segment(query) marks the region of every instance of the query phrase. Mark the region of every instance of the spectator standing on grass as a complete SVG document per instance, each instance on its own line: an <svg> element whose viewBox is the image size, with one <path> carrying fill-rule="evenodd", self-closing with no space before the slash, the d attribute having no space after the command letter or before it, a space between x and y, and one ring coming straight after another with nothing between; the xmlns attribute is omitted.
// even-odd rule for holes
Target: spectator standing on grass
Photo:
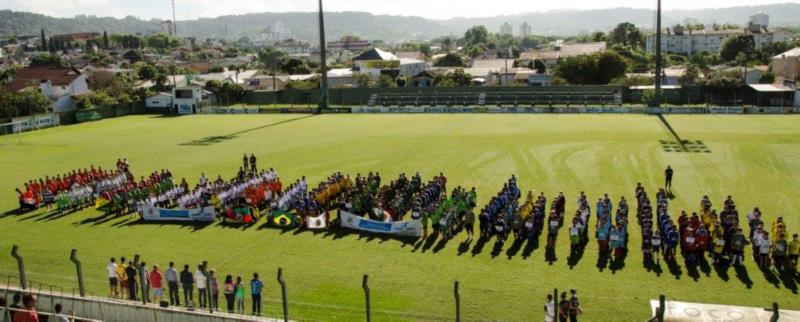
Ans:
<svg viewBox="0 0 800 322"><path fill-rule="evenodd" d="M219 310L219 302L218 304L219 294L218 282L215 271L213 269L209 271L208 286L211 292L210 307L215 310Z"/></svg>
<svg viewBox="0 0 800 322"><path fill-rule="evenodd" d="M798 240L798 234L794 234L792 240L788 244L788 251L790 260L791 272L795 274L797 270L798 258L800 255L800 240Z"/></svg>
<svg viewBox="0 0 800 322"><path fill-rule="evenodd" d="M253 278L250 283L251 289L252 303L253 315L260 316L261 314L261 293L263 286L263 282L259 278L258 273L254 273Z"/></svg>
<svg viewBox="0 0 800 322"><path fill-rule="evenodd" d="M249 162L250 160L250 171L254 174L258 173L257 172L257 168L256 164L257 160L254 154L251 154L250 157Z"/></svg>
<svg viewBox="0 0 800 322"><path fill-rule="evenodd" d="M179 278L177 270L174 267L174 262L170 262L168 270L166 272L166 278L168 283L169 291L169 299L171 305L180 306L180 300L178 288L179 286Z"/></svg>
<svg viewBox="0 0 800 322"><path fill-rule="evenodd" d="M583 313L582 309L580 305L580 301L577 295L577 291L574 289L570 290L571 295L570 302L569 317L571 322L577 322L577 316Z"/></svg>
<svg viewBox="0 0 800 322"><path fill-rule="evenodd" d="M36 304L37 300L37 296L29 293L22 296L22 302L23 306L22 310L15 313L13 317L13 322L39 322L38 313L36 310Z"/></svg>
<svg viewBox="0 0 800 322"><path fill-rule="evenodd" d="M70 318L66 315L62 313L63 309L62 303L58 303L54 306L54 310L53 315L50 316L47 321L50 322L70 322Z"/></svg>
<svg viewBox="0 0 800 322"><path fill-rule="evenodd" d="M194 281L199 295L198 299L200 308L206 308L207 302L208 301L207 294L207 284L208 280L202 271L202 266L198 264L198 267L194 274Z"/></svg>
<svg viewBox="0 0 800 322"><path fill-rule="evenodd" d="M149 270L148 270L145 262L141 262L141 266L142 272L141 282L143 287L142 293L142 297L145 303L149 303L150 301L149 297L150 293L150 274Z"/></svg>
<svg viewBox="0 0 800 322"><path fill-rule="evenodd" d="M235 286L231 275L227 275L225 279L224 286L224 295L226 300L227 308L227 313L233 313L234 311Z"/></svg>
<svg viewBox="0 0 800 322"><path fill-rule="evenodd" d="M125 256L122 256L118 265L117 264L116 272L118 277L119 283L120 298L123 299L130 296L129 295L127 276L126 269L127 268Z"/></svg>
<svg viewBox="0 0 800 322"><path fill-rule="evenodd" d="M672 181L674 172L669 164L665 170L665 187L667 190L671 190Z"/></svg>
<svg viewBox="0 0 800 322"><path fill-rule="evenodd" d="M111 258L109 263L106 267L109 281L110 291L110 297L113 298L119 297L119 281L117 273L117 265L115 262L115 258Z"/></svg>
<svg viewBox="0 0 800 322"><path fill-rule="evenodd" d="M249 163L248 162L248 157L246 153L245 153L242 160L243 164L243 166L242 171L246 173L248 170Z"/></svg>
<svg viewBox="0 0 800 322"><path fill-rule="evenodd" d="M137 291L136 284L136 276L138 272L134 266L132 261L129 261L125 269L125 273L127 282L127 286L129 293L129 300L135 301L137 299L136 296Z"/></svg>
<svg viewBox="0 0 800 322"><path fill-rule="evenodd" d="M544 322L555 322L555 305L552 294L547 294L546 299L546 303L544 307L545 316L544 317Z"/></svg>
<svg viewBox="0 0 800 322"><path fill-rule="evenodd" d="M159 304L163 296L163 277L159 269L159 265L154 265L151 273L150 271L150 285L153 292L153 303Z"/></svg>
<svg viewBox="0 0 800 322"><path fill-rule="evenodd" d="M240 275L237 279L235 287L236 312L240 314L245 314L244 298L245 296L245 288Z"/></svg>
<svg viewBox="0 0 800 322"><path fill-rule="evenodd" d="M184 293L184 297L187 308L193 305L192 300L193 302L193 288L194 278L192 274L189 269L189 265L184 265L184 269L180 274L180 280Z"/></svg>
<svg viewBox="0 0 800 322"><path fill-rule="evenodd" d="M741 228L738 228L734 234L731 238L731 261L730 265L735 266L739 266L743 265L744 251L745 246L746 248L747 241L743 233Z"/></svg>
<svg viewBox="0 0 800 322"><path fill-rule="evenodd" d="M566 322L568 321L570 305L570 301L566 298L567 294L566 292L562 292L560 296L561 300L558 304L559 315L558 313L559 318L559 322Z"/></svg>

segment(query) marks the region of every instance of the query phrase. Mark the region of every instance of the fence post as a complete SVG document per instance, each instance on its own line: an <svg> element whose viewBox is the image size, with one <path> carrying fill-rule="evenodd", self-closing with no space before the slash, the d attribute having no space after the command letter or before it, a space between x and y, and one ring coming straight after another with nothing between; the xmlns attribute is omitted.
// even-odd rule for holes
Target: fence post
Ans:
<svg viewBox="0 0 800 322"><path fill-rule="evenodd" d="M284 281L283 275L282 268L278 268L277 279L277 280L281 287L282 295L282 300L284 320L286 322L290 321L289 320L288 316L289 316L288 310L287 291L285 280Z"/></svg>
<svg viewBox="0 0 800 322"><path fill-rule="evenodd" d="M140 286L142 303L145 305L147 304L147 292L146 287L144 281L144 272L143 268L140 264L139 259L140 261L140 255L135 253L133 262L134 266L137 270L139 277L139 284Z"/></svg>
<svg viewBox="0 0 800 322"><path fill-rule="evenodd" d="M664 295L660 295L659 298L659 306L656 313L657 313L657 321L659 322L663 322L664 320L665 308L665 304L666 300Z"/></svg>
<svg viewBox="0 0 800 322"><path fill-rule="evenodd" d="M84 281L82 271L81 263L77 258L77 249L72 249L71 251L70 260L75 264L76 268L77 275L79 287L79 292L81 297L85 297L85 292Z"/></svg>
<svg viewBox="0 0 800 322"><path fill-rule="evenodd" d="M366 320L367 322L371 322L371 307L370 296L370 292L368 284L368 275L364 274L363 278L362 287L365 293L366 305Z"/></svg>
<svg viewBox="0 0 800 322"><path fill-rule="evenodd" d="M456 322L460 322L461 320L461 316L460 312L461 304L460 302L461 300L460 296L459 281L455 281L454 286L454 293L456 308Z"/></svg>
<svg viewBox="0 0 800 322"><path fill-rule="evenodd" d="M770 322L775 322L779 321L780 314L779 311L779 306L777 302L773 302L772 307L772 309L773 313L771 319L770 317Z"/></svg>
<svg viewBox="0 0 800 322"><path fill-rule="evenodd" d="M25 291L27 285L23 258L22 257L18 252L18 246L13 244L12 248L11 255L17 260L18 264L20 284L21 289Z"/></svg>

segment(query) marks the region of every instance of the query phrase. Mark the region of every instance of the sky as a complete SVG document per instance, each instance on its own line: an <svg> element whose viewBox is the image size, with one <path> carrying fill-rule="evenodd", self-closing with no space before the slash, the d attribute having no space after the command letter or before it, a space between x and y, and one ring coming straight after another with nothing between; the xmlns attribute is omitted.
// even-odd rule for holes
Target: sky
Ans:
<svg viewBox="0 0 800 322"><path fill-rule="evenodd" d="M333 0L324 0L325 11L363 11L378 14L411 15L437 19L445 19L455 17L481 17L560 9L590 9L624 7L642 8L655 6L655 0L567 0L555 1L533 0ZM80 15L112 16L116 17L133 16L146 19L171 19L171 0L0 0L0 9L34 12L59 17L69 17ZM314 11L317 5L317 0L176 0L176 15L178 20L214 17L224 15L261 12ZM664 9L691 9L725 7L793 2L800 4L800 0L663 0Z"/></svg>

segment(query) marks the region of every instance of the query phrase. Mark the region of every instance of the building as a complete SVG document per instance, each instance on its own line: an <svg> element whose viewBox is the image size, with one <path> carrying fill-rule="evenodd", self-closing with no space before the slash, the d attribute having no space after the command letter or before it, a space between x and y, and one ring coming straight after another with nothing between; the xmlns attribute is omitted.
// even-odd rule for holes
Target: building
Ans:
<svg viewBox="0 0 800 322"><path fill-rule="evenodd" d="M500 34L503 35L513 35L513 26L507 22L500 27Z"/></svg>
<svg viewBox="0 0 800 322"><path fill-rule="evenodd" d="M293 39L286 39L286 40L276 43L274 47L277 50L285 53L290 56L306 56L310 54L310 47L309 43Z"/></svg>
<svg viewBox="0 0 800 322"><path fill-rule="evenodd" d="M771 69L772 74L775 75L775 82L778 84L782 84L790 87L797 88L796 84L800 79L800 47L797 47L772 58Z"/></svg>
<svg viewBox="0 0 800 322"><path fill-rule="evenodd" d="M427 67L427 63L423 61L412 59L406 59L400 58L393 54L382 50L378 48L373 48L352 59L354 66L353 71L358 74L367 74L371 79L376 79L383 75L389 75L394 78L400 75L410 78L424 71Z"/></svg>
<svg viewBox="0 0 800 322"><path fill-rule="evenodd" d="M167 20L165 21L161 21L160 24L160 32L164 34L169 34L167 35L173 36L174 34L174 26L172 21L171 20Z"/></svg>
<svg viewBox="0 0 800 322"><path fill-rule="evenodd" d="M677 25L671 28L667 28L661 37L661 49L663 53L673 53L687 55L692 55L704 52L715 53L719 52L726 39L742 35L751 35L754 37L756 49L760 49L765 46L772 43L790 41L792 38L792 33L784 30L776 30L772 31L768 29L769 16L761 13L751 16L746 28L740 29L716 30L712 29L696 30L688 29L681 25ZM648 36L646 44L647 53L652 54L655 52L655 34Z"/></svg>
<svg viewBox="0 0 800 322"><path fill-rule="evenodd" d="M552 50L539 50L526 52L522 52L519 59L520 63L527 65L530 61L539 60L543 62L547 68L555 67L559 60L564 58L582 55L605 51L607 46L605 42L594 42L570 44L565 44L562 42L557 42Z"/></svg>
<svg viewBox="0 0 800 322"><path fill-rule="evenodd" d="M356 86L355 74L351 68L338 68L336 69L332 69L327 72L328 82L329 88L350 88Z"/></svg>
<svg viewBox="0 0 800 322"><path fill-rule="evenodd" d="M49 38L53 39L68 42L80 40L84 41L91 40L95 39L101 35L99 33L91 32L85 33L76 33L66 34L54 35Z"/></svg>
<svg viewBox="0 0 800 322"><path fill-rule="evenodd" d="M173 97L171 93L159 93L154 95L153 95L146 98L145 105L148 108L167 109L172 106Z"/></svg>
<svg viewBox="0 0 800 322"><path fill-rule="evenodd" d="M532 28L527 22L523 22L523 23L520 27L520 32L519 36L522 37L526 37L531 35L532 33Z"/></svg>
<svg viewBox="0 0 800 322"><path fill-rule="evenodd" d="M435 83L435 79L437 75L437 72L430 70L426 70L414 76L411 79L410 86L415 88L426 87L434 87Z"/></svg>
<svg viewBox="0 0 800 322"><path fill-rule="evenodd" d="M338 51L347 50L353 52L360 52L369 49L372 43L366 40L362 40L357 37L351 36L346 36L338 41L328 42L326 47L327 51L337 52Z"/></svg>
<svg viewBox="0 0 800 322"><path fill-rule="evenodd" d="M20 69L6 87L9 92L16 92L27 89L36 88L47 97L51 99L52 103L51 107L53 112L68 112L76 109L76 98L82 95L91 93L87 81L87 75L74 68L70 67L37 66Z"/></svg>
<svg viewBox="0 0 800 322"><path fill-rule="evenodd" d="M202 87L198 86L187 86L185 87L179 87L173 88L172 94L173 98L172 102L173 106L173 111L179 114L196 114L202 100Z"/></svg>

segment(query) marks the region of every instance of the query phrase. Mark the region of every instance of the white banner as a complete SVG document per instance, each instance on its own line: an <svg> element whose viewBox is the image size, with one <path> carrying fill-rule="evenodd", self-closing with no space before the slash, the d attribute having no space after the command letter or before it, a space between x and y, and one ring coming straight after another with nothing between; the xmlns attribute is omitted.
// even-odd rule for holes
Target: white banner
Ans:
<svg viewBox="0 0 800 322"><path fill-rule="evenodd" d="M148 206L141 209L140 213L143 219L147 221L186 221L211 222L216 220L216 212L213 206L209 206L201 208L183 209L168 209Z"/></svg>
<svg viewBox="0 0 800 322"><path fill-rule="evenodd" d="M328 213L326 212L316 217L312 217L310 216L306 218L306 227L309 229L315 230L326 229L328 225Z"/></svg>
<svg viewBox="0 0 800 322"><path fill-rule="evenodd" d="M376 233L404 236L418 237L422 235L422 227L421 220L414 220L398 222L385 222L373 220L358 216L345 211L340 211L339 213L340 223L343 227Z"/></svg>
<svg viewBox="0 0 800 322"><path fill-rule="evenodd" d="M691 303L672 301L666 301L664 319L666 321L699 321L703 322L730 321L742 321L755 322L759 321L768 322L772 316L772 312L768 311L762 308L707 304ZM784 310L780 310L780 321L797 321L800 317L800 311ZM651 307L654 317L659 304L658 300L651 300Z"/></svg>

